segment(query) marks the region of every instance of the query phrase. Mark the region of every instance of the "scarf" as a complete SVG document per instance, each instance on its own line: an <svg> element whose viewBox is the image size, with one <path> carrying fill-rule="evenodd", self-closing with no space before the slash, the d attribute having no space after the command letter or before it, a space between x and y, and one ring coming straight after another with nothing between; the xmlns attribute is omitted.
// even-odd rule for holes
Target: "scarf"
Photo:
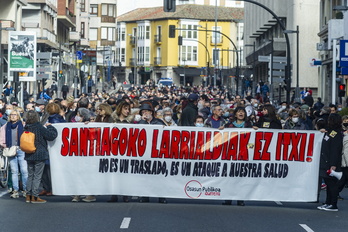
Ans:
<svg viewBox="0 0 348 232"><path fill-rule="evenodd" d="M10 122L9 121L6 125L6 131L5 135L6 141L6 146L9 147L13 146L15 144L12 144L12 131L10 130L17 128L17 133L18 147L20 144L20 137L24 131L22 121L18 120L20 121L14 122L16 123Z"/></svg>
<svg viewBox="0 0 348 232"><path fill-rule="evenodd" d="M240 128L244 128L245 121L244 120L241 124L237 124L237 121L234 121L233 124L235 127Z"/></svg>

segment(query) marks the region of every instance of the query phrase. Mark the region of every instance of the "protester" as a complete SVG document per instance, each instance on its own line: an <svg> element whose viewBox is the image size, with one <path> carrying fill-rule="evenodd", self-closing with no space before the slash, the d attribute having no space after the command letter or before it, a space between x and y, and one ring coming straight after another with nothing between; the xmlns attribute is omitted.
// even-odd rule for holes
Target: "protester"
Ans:
<svg viewBox="0 0 348 232"><path fill-rule="evenodd" d="M163 114L163 122L164 122L166 126L176 126L178 125L174 122L173 117L173 112L171 108L167 107L162 110Z"/></svg>
<svg viewBox="0 0 348 232"><path fill-rule="evenodd" d="M39 197L39 187L41 180L43 171L45 166L45 162L49 157L48 149L47 145L47 141L53 141L57 136L57 130L49 123L45 124L45 127L39 123L39 116L37 112L33 111L28 111L25 129L26 130L35 134L35 143L36 151L31 154L25 153L25 159L28 164L28 175L27 188L26 203L43 203L47 202Z"/></svg>
<svg viewBox="0 0 348 232"><path fill-rule="evenodd" d="M211 107L212 115L206 119L204 123L204 127L214 128L222 130L224 127L226 123L225 119L222 116L223 111L220 105L214 105Z"/></svg>
<svg viewBox="0 0 348 232"><path fill-rule="evenodd" d="M286 121L284 127L284 129L301 130L305 130L306 128L306 126L303 119L300 116L300 115L299 111L294 109L290 109L289 112L289 117Z"/></svg>
<svg viewBox="0 0 348 232"><path fill-rule="evenodd" d="M277 118L274 106L269 104L267 104L263 106L262 111L262 115L259 119L257 123L252 127L255 129L261 128L276 129L282 129L282 126L280 120Z"/></svg>
<svg viewBox="0 0 348 232"><path fill-rule="evenodd" d="M327 128L324 137L322 141L321 153L320 158L320 170L319 174L324 180L327 186L326 193L326 198L325 203L321 206L316 207L320 210L331 211L338 211L337 202L337 198L339 194L339 189L338 180L334 177L333 177L328 174L334 171L339 172L341 168L342 152L343 143L342 126L342 121L341 116L335 113L331 113L328 118Z"/></svg>
<svg viewBox="0 0 348 232"><path fill-rule="evenodd" d="M194 121L198 113L198 108L197 106L199 97L198 95L193 93L194 94L190 94L188 98L188 102L187 106L183 109L179 124L181 126L194 126Z"/></svg>
<svg viewBox="0 0 348 232"><path fill-rule="evenodd" d="M9 157L9 161L11 169L12 185L13 191L10 197L13 198L19 198L19 174L21 175L22 185L23 187L22 192L22 196L26 198L26 187L28 175L27 163L25 159L25 153L19 148L20 142L20 137L23 132L23 124L21 116L17 110L12 110L9 115L8 121L5 125L1 127L0 132L1 142L1 146L9 148L13 146L17 146L16 151L17 155L13 156L14 157Z"/></svg>

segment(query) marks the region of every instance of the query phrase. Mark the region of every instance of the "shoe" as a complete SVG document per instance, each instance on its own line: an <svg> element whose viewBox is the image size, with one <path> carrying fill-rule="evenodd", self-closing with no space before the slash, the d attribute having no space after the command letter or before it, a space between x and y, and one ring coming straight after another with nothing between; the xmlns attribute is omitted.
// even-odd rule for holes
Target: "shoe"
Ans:
<svg viewBox="0 0 348 232"><path fill-rule="evenodd" d="M323 210L328 211L338 211L338 210L337 206L329 205L324 208L323 209Z"/></svg>
<svg viewBox="0 0 348 232"><path fill-rule="evenodd" d="M139 202L142 203L148 203L149 201L149 197L140 197Z"/></svg>
<svg viewBox="0 0 348 232"><path fill-rule="evenodd" d="M83 200L82 198L82 201L87 202L95 202L96 201L96 197L91 195L86 196Z"/></svg>
<svg viewBox="0 0 348 232"><path fill-rule="evenodd" d="M322 210L326 207L328 206L328 204L324 204L322 205L317 207L317 209Z"/></svg>
<svg viewBox="0 0 348 232"><path fill-rule="evenodd" d="M47 191L46 190L42 190L39 194L39 196L43 196L47 194Z"/></svg>
<svg viewBox="0 0 348 232"><path fill-rule="evenodd" d="M26 203L30 203L31 201L31 195L26 195Z"/></svg>
<svg viewBox="0 0 348 232"><path fill-rule="evenodd" d="M118 202L118 196L116 195L112 195L110 199L111 200L106 201L110 203Z"/></svg>
<svg viewBox="0 0 348 232"><path fill-rule="evenodd" d="M323 183L322 185L321 183L321 189L323 190L327 188L327 185Z"/></svg>
<svg viewBox="0 0 348 232"><path fill-rule="evenodd" d="M12 193L13 189L11 188L12 187L8 188L7 192L10 193Z"/></svg>
<svg viewBox="0 0 348 232"><path fill-rule="evenodd" d="M128 203L129 201L129 197L127 196L123 196L123 202Z"/></svg>
<svg viewBox="0 0 348 232"><path fill-rule="evenodd" d="M35 203L33 204L40 203L45 203L48 201L41 199L42 198L32 196L31 201L31 203Z"/></svg>
<svg viewBox="0 0 348 232"><path fill-rule="evenodd" d="M163 204L167 204L167 202L166 198L159 198L158 202Z"/></svg>
<svg viewBox="0 0 348 232"><path fill-rule="evenodd" d="M19 198L19 194L18 191L14 190L11 195L10 197L13 198Z"/></svg>
<svg viewBox="0 0 348 232"><path fill-rule="evenodd" d="M245 205L244 201L237 201L237 205L240 206L245 206Z"/></svg>
<svg viewBox="0 0 348 232"><path fill-rule="evenodd" d="M80 196L77 195L73 197L72 202L79 202L80 200Z"/></svg>
<svg viewBox="0 0 348 232"><path fill-rule="evenodd" d="M223 205L232 205L232 200L224 200L226 201L221 204Z"/></svg>
<svg viewBox="0 0 348 232"><path fill-rule="evenodd" d="M25 198L26 196L26 191L23 191L21 192L23 197Z"/></svg>
<svg viewBox="0 0 348 232"><path fill-rule="evenodd" d="M339 195L338 194L338 198L336 199L340 200L344 200L344 198Z"/></svg>

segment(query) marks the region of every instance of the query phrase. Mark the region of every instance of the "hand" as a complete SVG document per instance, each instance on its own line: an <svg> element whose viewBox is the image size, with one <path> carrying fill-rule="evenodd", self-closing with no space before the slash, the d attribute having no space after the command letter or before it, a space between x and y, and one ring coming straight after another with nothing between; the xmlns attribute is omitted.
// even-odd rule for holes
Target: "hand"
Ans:
<svg viewBox="0 0 348 232"><path fill-rule="evenodd" d="M45 125L46 127L51 125L51 123L46 123Z"/></svg>
<svg viewBox="0 0 348 232"><path fill-rule="evenodd" d="M253 126L254 131L255 130L256 130L260 129L256 126Z"/></svg>
<svg viewBox="0 0 348 232"><path fill-rule="evenodd" d="M337 170L336 169L336 166L332 166L329 168L333 171Z"/></svg>
<svg viewBox="0 0 348 232"><path fill-rule="evenodd" d="M221 126L217 129L222 130L224 129L224 126Z"/></svg>

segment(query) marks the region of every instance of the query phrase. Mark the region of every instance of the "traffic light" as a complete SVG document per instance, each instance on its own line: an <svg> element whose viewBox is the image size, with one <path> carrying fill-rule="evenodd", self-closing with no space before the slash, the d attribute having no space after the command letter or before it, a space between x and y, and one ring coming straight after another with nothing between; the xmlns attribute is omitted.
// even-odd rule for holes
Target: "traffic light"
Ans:
<svg viewBox="0 0 348 232"><path fill-rule="evenodd" d="M164 12L175 12L176 10L176 0L164 0L163 4L163 8Z"/></svg>
<svg viewBox="0 0 348 232"><path fill-rule="evenodd" d="M63 77L63 71L61 70L59 70L59 74L58 77L61 78Z"/></svg>
<svg viewBox="0 0 348 232"><path fill-rule="evenodd" d="M182 45L182 38L183 40L182 36L178 36L178 45Z"/></svg>
<svg viewBox="0 0 348 232"><path fill-rule="evenodd" d="M339 85L339 89L338 96L340 97L344 97L346 92L345 86L346 88L345 84L341 84Z"/></svg>
<svg viewBox="0 0 348 232"><path fill-rule="evenodd" d="M175 33L176 35L175 30L175 25L169 25L169 38L175 38Z"/></svg>
<svg viewBox="0 0 348 232"><path fill-rule="evenodd" d="M53 71L52 74L52 79L56 81L57 81L57 71Z"/></svg>

